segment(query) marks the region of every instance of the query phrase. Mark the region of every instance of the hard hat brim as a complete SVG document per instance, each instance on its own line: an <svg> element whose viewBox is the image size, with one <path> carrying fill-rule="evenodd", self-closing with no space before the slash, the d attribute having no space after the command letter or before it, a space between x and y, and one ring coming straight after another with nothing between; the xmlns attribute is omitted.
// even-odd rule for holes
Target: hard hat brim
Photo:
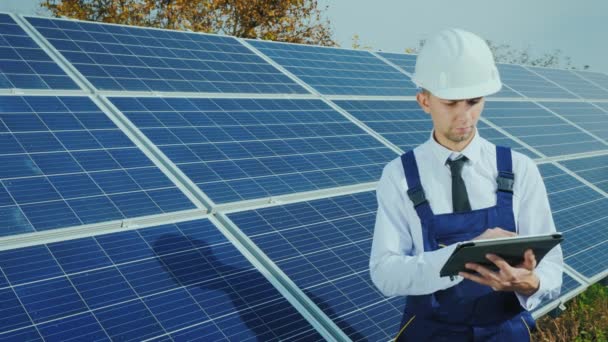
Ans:
<svg viewBox="0 0 608 342"><path fill-rule="evenodd" d="M469 87L438 89L432 89L432 87L426 87L423 85L418 83L413 79L414 82L419 86L431 92L434 96L448 100L459 100L475 98L488 96L499 92L502 87L502 84L500 80L490 80L490 81L480 85L479 84Z"/></svg>

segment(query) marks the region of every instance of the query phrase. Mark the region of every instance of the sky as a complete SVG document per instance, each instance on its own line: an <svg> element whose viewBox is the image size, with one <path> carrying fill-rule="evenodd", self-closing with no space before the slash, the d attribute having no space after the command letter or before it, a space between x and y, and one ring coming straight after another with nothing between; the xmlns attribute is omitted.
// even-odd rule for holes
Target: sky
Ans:
<svg viewBox="0 0 608 342"><path fill-rule="evenodd" d="M591 70L608 73L608 19L608 0L582 0L578 1L556 0L510 0L506 1L470 0L451 1L429 0L420 1L398 0L318 0L320 9L328 6L324 13L331 23L335 40L343 47L350 48L352 44L352 36L358 33L361 45L369 46L374 50L394 52L404 52L407 47L417 47L419 39L425 39L434 33L448 27L456 27L471 31L498 44L508 44L517 49L529 48L534 56L560 49L563 56L570 56L572 65L580 68L585 65L589 65ZM0 0L0 11L24 14L37 14L39 0Z"/></svg>

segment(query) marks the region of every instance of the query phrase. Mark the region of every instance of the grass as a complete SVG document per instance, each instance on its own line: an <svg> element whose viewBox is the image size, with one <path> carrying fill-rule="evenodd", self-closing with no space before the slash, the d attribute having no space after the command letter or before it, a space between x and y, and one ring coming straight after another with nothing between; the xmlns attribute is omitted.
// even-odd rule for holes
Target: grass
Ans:
<svg viewBox="0 0 608 342"><path fill-rule="evenodd" d="M537 331L533 336L533 341L552 342L562 341L575 342L608 342L608 287L599 284L595 284L587 289L587 290L566 304L567 309L560 315L556 319L549 316L543 317L537 321Z"/></svg>

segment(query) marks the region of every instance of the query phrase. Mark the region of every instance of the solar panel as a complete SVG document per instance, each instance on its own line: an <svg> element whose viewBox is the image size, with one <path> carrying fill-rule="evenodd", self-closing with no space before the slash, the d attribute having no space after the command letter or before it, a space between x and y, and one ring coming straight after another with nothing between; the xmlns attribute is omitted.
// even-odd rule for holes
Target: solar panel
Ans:
<svg viewBox="0 0 608 342"><path fill-rule="evenodd" d="M579 289L584 285L572 277L567 273L563 272L562 275L562 284L561 288L560 297L564 297L570 295L574 291ZM543 309L554 300L548 301L550 300L543 300L539 306L532 311L537 312Z"/></svg>
<svg viewBox="0 0 608 342"><path fill-rule="evenodd" d="M607 91L584 79L576 74L572 71L568 70L548 68L532 67L527 67L531 70L556 83L582 98L589 99L604 99L608 98L608 91Z"/></svg>
<svg viewBox="0 0 608 342"><path fill-rule="evenodd" d="M0 339L23 339L28 335L32 338L51 340L142 340L146 339L236 341L323 340L312 327L287 301L256 268L252 266L208 219L192 221L115 233L0 252L0 268L8 281L0 285Z"/></svg>
<svg viewBox="0 0 608 342"><path fill-rule="evenodd" d="M397 155L321 100L250 99L142 98L115 98L109 99L120 110L194 182L216 203L230 202L374 181L378 180L384 165Z"/></svg>
<svg viewBox="0 0 608 342"><path fill-rule="evenodd" d="M605 90L608 90L608 76L604 73L595 72L587 71L581 71L573 70L572 72L576 74L585 79L590 81L601 88Z"/></svg>
<svg viewBox="0 0 608 342"><path fill-rule="evenodd" d="M520 65L506 64L498 63L497 66L502 82L512 89L530 98L578 98L573 94L568 92L557 85L539 76Z"/></svg>
<svg viewBox="0 0 608 342"><path fill-rule="evenodd" d="M228 216L289 277L354 341L367 340L374 341L391 339L397 334L399 321L402 314L405 301L402 297L385 298L373 285L369 276L369 256L377 205L374 191L321 199L229 214Z"/></svg>
<svg viewBox="0 0 608 342"><path fill-rule="evenodd" d="M549 164L544 164L539 166L546 185L557 231L562 232L565 238L562 244L565 262L575 270L589 278L605 272L608 268L608 198L595 191L553 165Z"/></svg>
<svg viewBox="0 0 608 342"><path fill-rule="evenodd" d="M0 96L0 166L0 204L1 236L156 214L196 208L182 193L88 97L52 96Z"/></svg>
<svg viewBox="0 0 608 342"><path fill-rule="evenodd" d="M69 76L49 56L45 51L40 48L37 44L9 15L0 13L0 89L9 89L13 88L28 89L59 89L74 90L79 88Z"/></svg>
<svg viewBox="0 0 608 342"><path fill-rule="evenodd" d="M584 132L532 102L521 102L487 101L485 107L483 115L487 119L510 134L547 156L554 156L595 151L606 149L606 145L601 141Z"/></svg>
<svg viewBox="0 0 608 342"><path fill-rule="evenodd" d="M420 109L419 105L414 101L359 101L353 100L337 101L332 101L341 107L404 151L412 149L428 140L433 127L430 116ZM534 158L539 156L480 120L477 127L481 136L495 144L513 147L513 149Z"/></svg>
<svg viewBox="0 0 608 342"><path fill-rule="evenodd" d="M295 94L308 93L304 89L244 46L232 37L135 27L43 18L25 17L29 22L79 71L99 90L225 93L280 93Z"/></svg>
<svg viewBox="0 0 608 342"><path fill-rule="evenodd" d="M601 156L577 159L559 162L575 173L607 193L608 193L608 156L606 155Z"/></svg>
<svg viewBox="0 0 608 342"><path fill-rule="evenodd" d="M545 107L567 119L582 128L607 142L608 144L608 113L601 109L586 102L541 102L540 104Z"/></svg>
<svg viewBox="0 0 608 342"><path fill-rule="evenodd" d="M413 96L416 92L416 87L408 77L383 61L366 51L280 43L262 41L248 40L249 43L293 74L322 94L329 95L369 95L392 96Z"/></svg>
<svg viewBox="0 0 608 342"><path fill-rule="evenodd" d="M413 54L391 53L385 52L377 52L377 54L385 58L405 71L412 75L414 74L415 68L416 58L417 56Z"/></svg>

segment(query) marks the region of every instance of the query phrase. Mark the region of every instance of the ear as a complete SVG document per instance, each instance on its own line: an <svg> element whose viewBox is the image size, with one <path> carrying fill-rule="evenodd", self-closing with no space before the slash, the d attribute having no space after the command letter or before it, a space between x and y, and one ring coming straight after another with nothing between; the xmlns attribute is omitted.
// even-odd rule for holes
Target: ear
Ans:
<svg viewBox="0 0 608 342"><path fill-rule="evenodd" d="M418 103L421 108L425 113L430 114L430 110L429 101L430 101L428 93L421 92L417 92L416 99Z"/></svg>

